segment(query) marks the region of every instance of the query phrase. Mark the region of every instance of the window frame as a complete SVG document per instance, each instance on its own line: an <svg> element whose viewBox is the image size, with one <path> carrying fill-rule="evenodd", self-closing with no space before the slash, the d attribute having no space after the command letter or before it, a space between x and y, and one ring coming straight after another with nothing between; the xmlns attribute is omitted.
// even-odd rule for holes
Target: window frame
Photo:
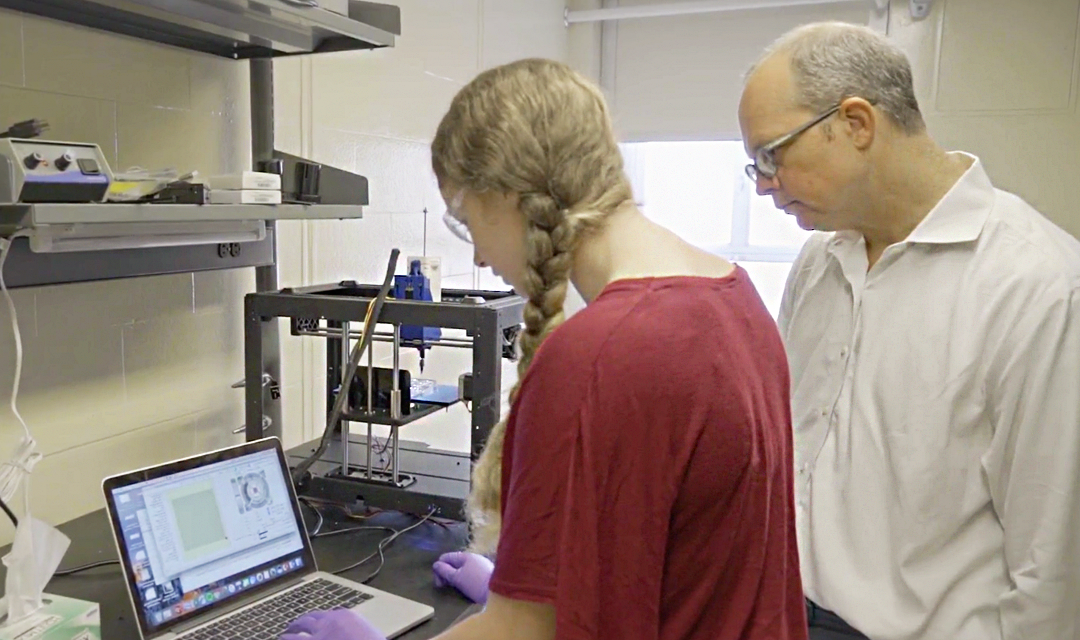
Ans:
<svg viewBox="0 0 1080 640"><path fill-rule="evenodd" d="M733 169L734 184L731 217L730 242L720 245L697 245L701 249L735 262L794 263L805 241L797 246L752 244L750 238L751 210L755 187L746 175L743 166ZM645 182L645 168L643 159L639 155L637 145L645 145L654 141L636 141L619 143L627 175L630 180L637 206L647 213L647 204L644 200ZM710 143L742 143L736 140L713 140L695 141L665 141L663 142Z"/></svg>

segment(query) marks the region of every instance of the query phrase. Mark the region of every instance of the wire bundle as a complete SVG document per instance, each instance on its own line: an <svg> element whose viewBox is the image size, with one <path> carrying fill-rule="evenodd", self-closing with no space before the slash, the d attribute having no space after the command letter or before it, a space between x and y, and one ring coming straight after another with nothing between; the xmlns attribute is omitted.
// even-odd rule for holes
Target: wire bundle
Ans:
<svg viewBox="0 0 1080 640"><path fill-rule="evenodd" d="M376 551L357 562L334 571L333 574L340 575L351 570L359 567L365 564L377 555L379 558L379 563L373 572L359 582L365 585L379 575L385 563L384 550L400 536L419 527L431 519L437 509L433 507L428 513L415 523L403 529L396 531L379 542L378 546ZM382 527L374 527L372 528L389 529Z"/></svg>

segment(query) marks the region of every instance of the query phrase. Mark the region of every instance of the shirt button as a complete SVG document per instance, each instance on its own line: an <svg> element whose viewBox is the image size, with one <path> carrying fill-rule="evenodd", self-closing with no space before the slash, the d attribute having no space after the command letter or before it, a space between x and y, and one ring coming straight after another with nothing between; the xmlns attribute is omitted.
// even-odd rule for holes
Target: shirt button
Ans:
<svg viewBox="0 0 1080 640"><path fill-rule="evenodd" d="M829 411L827 408L823 408L820 410L822 418L823 417L828 417L829 413Z"/></svg>
<svg viewBox="0 0 1080 640"><path fill-rule="evenodd" d="M802 464L799 469L799 474L801 475L805 475L808 471L808 464Z"/></svg>
<svg viewBox="0 0 1080 640"><path fill-rule="evenodd" d="M846 358L848 354L848 350L846 348L842 348L840 352L840 357L842 358Z"/></svg>

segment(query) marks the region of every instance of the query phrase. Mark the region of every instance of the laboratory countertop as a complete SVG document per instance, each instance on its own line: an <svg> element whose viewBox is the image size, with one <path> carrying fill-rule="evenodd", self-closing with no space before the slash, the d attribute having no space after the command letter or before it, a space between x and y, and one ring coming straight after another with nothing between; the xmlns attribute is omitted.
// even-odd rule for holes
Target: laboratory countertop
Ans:
<svg viewBox="0 0 1080 640"><path fill-rule="evenodd" d="M465 526L459 523L446 525L429 521L399 537L385 549L385 564L369 586L433 606L435 610L434 618L399 638L403 640L425 640L441 633L465 612L470 603L453 589L438 589L433 585L431 565L441 553L462 548L466 535ZM109 565L69 576L55 577L45 590L49 593L97 602L101 608L102 637L108 640L139 640L139 634L132 607L118 565ZM117 553L105 511L100 510L58 526L73 541L61 564L61 570L100 561L116 559ZM380 541L390 533L383 531L357 531L334 536L318 537L312 541L319 569L332 572L362 559L375 551ZM334 517L335 509L324 508L323 531L366 525L403 529L418 522L413 515L387 512L377 514L361 522ZM361 581L378 567L378 555L373 560L341 575L348 578ZM311 531L315 525L314 515L304 507ZM0 557L9 551L6 545L0 551ZM0 564L0 581L5 572Z"/></svg>

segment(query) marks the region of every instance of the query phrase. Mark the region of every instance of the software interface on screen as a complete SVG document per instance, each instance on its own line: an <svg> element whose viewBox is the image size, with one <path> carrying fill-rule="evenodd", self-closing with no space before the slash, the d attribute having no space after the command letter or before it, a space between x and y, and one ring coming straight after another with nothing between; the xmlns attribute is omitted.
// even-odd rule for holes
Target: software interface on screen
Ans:
<svg viewBox="0 0 1080 640"><path fill-rule="evenodd" d="M137 586L137 601L141 602L147 622L152 629L303 567L303 543L276 451L270 449L113 490L113 501Z"/></svg>

